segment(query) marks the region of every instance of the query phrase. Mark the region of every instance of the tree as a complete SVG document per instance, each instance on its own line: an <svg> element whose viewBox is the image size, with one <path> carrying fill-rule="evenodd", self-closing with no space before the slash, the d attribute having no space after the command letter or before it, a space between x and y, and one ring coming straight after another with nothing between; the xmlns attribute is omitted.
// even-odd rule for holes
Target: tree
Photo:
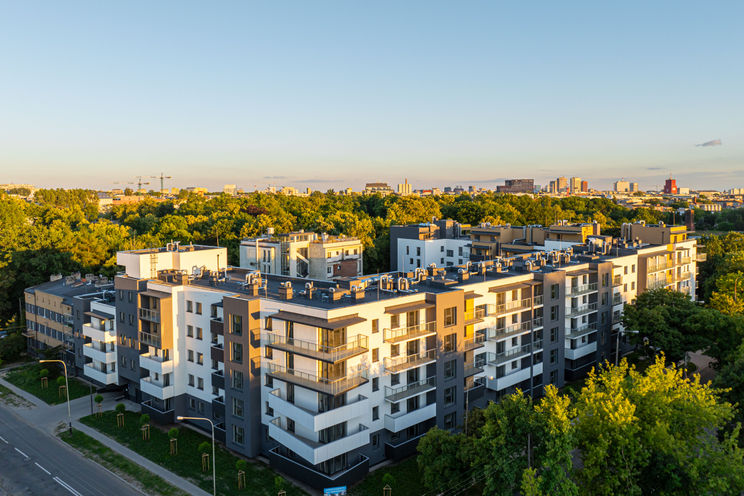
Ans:
<svg viewBox="0 0 744 496"><path fill-rule="evenodd" d="M709 301L711 307L721 312L729 315L740 314L744 314L744 272L737 270L738 271L726 273L718 277L715 281L716 290L713 291Z"/></svg>
<svg viewBox="0 0 744 496"><path fill-rule="evenodd" d="M422 481L425 487L430 490L442 490L462 479L463 474L470 472L471 460L469 456L472 451L471 446L473 442L463 434L456 434L434 427L427 432L421 439L418 444L417 450L419 454L417 460Z"/></svg>
<svg viewBox="0 0 744 496"><path fill-rule="evenodd" d="M124 403L118 403L115 407L115 411L119 414L121 414L125 413L126 409Z"/></svg>
<svg viewBox="0 0 744 496"><path fill-rule="evenodd" d="M150 415L148 414L142 414L140 417L139 422L141 426L149 425L150 421Z"/></svg>
<svg viewBox="0 0 744 496"><path fill-rule="evenodd" d="M204 441L198 445L198 451L203 454L209 454L211 451L211 443Z"/></svg>
<svg viewBox="0 0 744 496"><path fill-rule="evenodd" d="M684 357L686 352L696 351L707 348L711 342L710 337L704 334L698 334L690 319L694 317L700 310L699 306L682 293L667 290L662 288L645 292L639 295L634 303L625 305L622 320L626 329L640 331L632 337L638 343L648 340L651 346L662 351L674 362L680 361Z"/></svg>

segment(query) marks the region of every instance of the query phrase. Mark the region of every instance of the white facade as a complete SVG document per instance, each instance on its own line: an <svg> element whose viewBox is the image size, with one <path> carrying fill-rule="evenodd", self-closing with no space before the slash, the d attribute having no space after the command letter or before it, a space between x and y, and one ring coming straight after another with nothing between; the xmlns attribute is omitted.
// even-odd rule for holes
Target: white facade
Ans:
<svg viewBox="0 0 744 496"><path fill-rule="evenodd" d="M115 317L116 312L115 306L101 301L91 301L90 322L82 325L83 336L91 340L83 346L83 354L92 360L84 365L84 374L95 381L105 385L118 384L118 374L116 370L117 362L116 321Z"/></svg>
<svg viewBox="0 0 744 496"><path fill-rule="evenodd" d="M117 264L123 266L127 275L133 278L156 278L159 271L168 270L179 270L191 273L195 270L200 270L204 268L211 271L227 268L227 248L195 246L180 246L176 243L171 243L167 248L124 251L117 252Z"/></svg>
<svg viewBox="0 0 744 496"><path fill-rule="evenodd" d="M416 268L425 268L434 263L438 268L463 264L470 260L471 239L453 239L449 238L425 240L398 238L398 256L397 267L399 271L406 272L412 271Z"/></svg>

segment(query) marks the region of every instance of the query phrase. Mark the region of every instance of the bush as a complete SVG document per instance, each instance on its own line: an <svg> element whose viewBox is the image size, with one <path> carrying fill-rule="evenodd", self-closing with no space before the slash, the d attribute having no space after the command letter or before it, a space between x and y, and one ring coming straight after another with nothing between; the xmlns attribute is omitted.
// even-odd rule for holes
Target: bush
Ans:
<svg viewBox="0 0 744 496"><path fill-rule="evenodd" d="M171 439L177 439L179 433L179 429L174 427L175 428L171 428L168 432L168 437Z"/></svg>
<svg viewBox="0 0 744 496"><path fill-rule="evenodd" d="M388 472L383 475L382 480L383 484L392 488L395 485L396 481L394 476Z"/></svg>
<svg viewBox="0 0 744 496"><path fill-rule="evenodd" d="M66 382L66 381L65 377L61 376L57 378L57 382L58 386L65 386Z"/></svg>
<svg viewBox="0 0 744 496"><path fill-rule="evenodd" d="M150 416L147 414L142 414L140 417L139 421L141 426L148 425L150 422Z"/></svg>
<svg viewBox="0 0 744 496"><path fill-rule="evenodd" d="M248 465L246 461L247 460L240 459L238 460L237 460L235 465L237 470L240 471L246 471Z"/></svg>
<svg viewBox="0 0 744 496"><path fill-rule="evenodd" d="M103 400L103 396L99 394L98 394L94 397L94 401L100 405L101 404Z"/></svg>
<svg viewBox="0 0 744 496"><path fill-rule="evenodd" d="M119 403L115 406L115 410L117 413L121 413L123 414L126 410L126 408L124 404L123 403Z"/></svg>
<svg viewBox="0 0 744 496"><path fill-rule="evenodd" d="M49 370L45 368L44 368L39 371L39 376L40 378L44 378L49 376Z"/></svg>
<svg viewBox="0 0 744 496"><path fill-rule="evenodd" d="M212 446L210 442L204 441L198 445L198 451L203 454L206 453L210 453L211 451L211 446Z"/></svg>
<svg viewBox="0 0 744 496"><path fill-rule="evenodd" d="M274 485L275 489L277 492L285 489L286 485L287 485L286 482L283 477L277 475L274 479Z"/></svg>

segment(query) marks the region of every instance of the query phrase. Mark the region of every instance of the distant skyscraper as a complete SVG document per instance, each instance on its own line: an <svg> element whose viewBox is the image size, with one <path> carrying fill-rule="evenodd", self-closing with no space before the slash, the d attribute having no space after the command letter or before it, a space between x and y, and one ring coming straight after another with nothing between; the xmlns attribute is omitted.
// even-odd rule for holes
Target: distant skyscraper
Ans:
<svg viewBox="0 0 744 496"><path fill-rule="evenodd" d="M588 193L588 181L584 180L582 180L581 183L581 192L586 193Z"/></svg>
<svg viewBox="0 0 744 496"><path fill-rule="evenodd" d="M502 185L497 186L497 192L504 193L534 193L534 179L505 179L505 185L501 186Z"/></svg>
<svg viewBox="0 0 744 496"><path fill-rule="evenodd" d="M556 180L556 192L561 193L559 192L564 192L568 190L568 181L566 177L558 177Z"/></svg>
<svg viewBox="0 0 744 496"><path fill-rule="evenodd" d="M639 191L639 187L637 182L634 182L630 184L630 191L633 192L637 192Z"/></svg>
<svg viewBox="0 0 744 496"><path fill-rule="evenodd" d="M581 191L581 187L582 179L579 177L573 177L570 179L569 188L569 192L572 193L577 193Z"/></svg>
<svg viewBox="0 0 744 496"><path fill-rule="evenodd" d="M664 194L671 194L673 195L678 194L678 188L675 179L670 178L665 181L664 191L663 189Z"/></svg>
<svg viewBox="0 0 744 496"><path fill-rule="evenodd" d="M412 186L408 183L406 178L403 183L397 185L397 193L400 195L410 195L412 191Z"/></svg>

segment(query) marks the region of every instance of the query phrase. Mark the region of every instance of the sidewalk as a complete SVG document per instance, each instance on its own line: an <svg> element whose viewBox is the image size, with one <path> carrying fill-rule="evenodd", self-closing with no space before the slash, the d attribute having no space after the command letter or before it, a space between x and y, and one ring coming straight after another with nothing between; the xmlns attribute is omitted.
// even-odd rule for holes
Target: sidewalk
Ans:
<svg viewBox="0 0 744 496"><path fill-rule="evenodd" d="M193 484L158 465L101 433L79 422L79 418L91 414L90 398L86 396L70 402L70 407L73 427L97 440L114 451L162 478L172 485L190 494L200 496L209 496L209 494ZM34 407L15 407L8 405L2 406L18 412L21 416L38 429L50 435L54 436L59 426L67 426L67 402L51 406L27 392L0 378L0 383L22 398L35 405ZM119 393L101 393L104 398L102 405L103 410L113 409L116 403L124 403L129 410L138 411L140 406L128 400L115 401ZM94 403L94 412L98 408Z"/></svg>

